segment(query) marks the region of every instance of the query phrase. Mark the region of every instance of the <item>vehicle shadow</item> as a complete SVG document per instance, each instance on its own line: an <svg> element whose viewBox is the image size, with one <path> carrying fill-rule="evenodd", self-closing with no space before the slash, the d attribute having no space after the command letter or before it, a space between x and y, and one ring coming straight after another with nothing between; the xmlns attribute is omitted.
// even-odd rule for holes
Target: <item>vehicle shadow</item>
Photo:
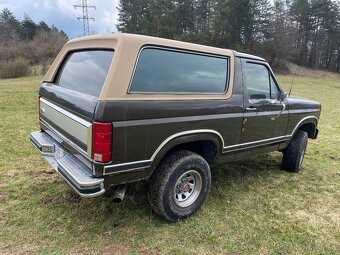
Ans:
<svg viewBox="0 0 340 255"><path fill-rule="evenodd" d="M242 185L247 186L260 182L264 182L273 176L280 178L280 174L284 176L285 172L281 170L281 153L270 153L261 155L242 161L224 164L215 165L211 167L212 180L210 194L209 196L223 200L229 195L224 194L216 196L219 192L217 187L225 186L227 190L231 190L234 186L242 187ZM113 209L118 207L123 209L128 208L135 210L137 212L145 215L143 216L155 218L161 222L166 223L153 213L149 206L147 198L147 181L143 181L141 182L133 183L129 184L124 200L119 204L115 204L111 202L111 195L112 197L116 189L112 188L105 196L107 198L108 206Z"/></svg>
<svg viewBox="0 0 340 255"><path fill-rule="evenodd" d="M53 182L53 186L58 185L53 192L44 192L46 195L41 197L40 206L45 207L46 211L53 209L61 214L66 211L65 218L70 221L83 225L83 230L101 222L100 227L90 230L99 234L114 229L117 231L125 231L120 227L138 229L137 225L154 226L165 226L170 223L157 216L151 209L148 203L147 194L147 181L138 182L129 184L124 200L118 204L112 202L112 196L116 190L112 188L103 196L95 198L85 199L80 198L61 178L55 178L58 179ZM265 183L267 179L273 176L278 178L285 173L280 170L281 155L274 153L259 156L243 161L238 162L212 166L211 170L212 176L211 190L206 203L212 203L210 200L213 199L213 203L222 203L228 199L229 191L236 197L246 190L250 185L256 185L260 182Z"/></svg>

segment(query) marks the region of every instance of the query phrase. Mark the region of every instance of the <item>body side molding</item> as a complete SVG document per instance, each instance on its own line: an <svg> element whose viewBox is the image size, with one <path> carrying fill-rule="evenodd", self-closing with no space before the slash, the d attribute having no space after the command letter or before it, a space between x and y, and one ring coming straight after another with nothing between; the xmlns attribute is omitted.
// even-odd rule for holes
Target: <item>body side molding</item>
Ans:
<svg viewBox="0 0 340 255"><path fill-rule="evenodd" d="M195 134L204 133L217 135L219 138L222 144L222 150L224 147L224 140L221 134L218 132L214 130L210 129L200 129L196 130L189 130L177 133L170 136L163 141L158 147L153 154L149 160L144 160L125 163L120 164L110 165L104 166L104 170L103 175L106 175L120 173L128 171L138 170L150 167L152 163L158 154L165 145L172 140L176 138L181 136Z"/></svg>
<svg viewBox="0 0 340 255"><path fill-rule="evenodd" d="M173 139L181 136L201 133L205 133L217 135L222 143L222 153L235 152L233 151L243 150L275 143L283 142L289 140L294 134L299 127L305 120L310 119L315 119L317 123L318 121L317 117L313 116L307 116L299 121L293 130L293 132L289 135L282 136L240 144L225 146L224 140L222 136L218 131L210 129L206 129L190 130L185 131L174 134L165 139L158 147L153 154L150 159L113 165L108 165L104 167L104 171L103 175L107 175L129 171L137 170L146 168L150 167L152 163L158 154L165 145Z"/></svg>

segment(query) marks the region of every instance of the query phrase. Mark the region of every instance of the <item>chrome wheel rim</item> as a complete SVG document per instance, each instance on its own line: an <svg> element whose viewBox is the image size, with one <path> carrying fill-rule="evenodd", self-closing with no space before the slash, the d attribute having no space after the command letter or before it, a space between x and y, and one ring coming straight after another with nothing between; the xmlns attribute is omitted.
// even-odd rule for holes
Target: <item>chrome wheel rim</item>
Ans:
<svg viewBox="0 0 340 255"><path fill-rule="evenodd" d="M194 170L190 170L181 175L176 182L174 189L174 196L175 204L180 207L187 207L191 205L191 204L195 202L201 191L202 187L202 178L200 174L196 171Z"/></svg>

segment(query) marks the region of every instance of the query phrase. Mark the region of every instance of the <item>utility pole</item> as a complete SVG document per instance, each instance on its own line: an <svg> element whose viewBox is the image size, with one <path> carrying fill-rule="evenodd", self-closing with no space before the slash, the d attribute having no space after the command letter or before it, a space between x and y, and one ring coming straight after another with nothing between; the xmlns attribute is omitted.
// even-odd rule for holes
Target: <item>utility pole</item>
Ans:
<svg viewBox="0 0 340 255"><path fill-rule="evenodd" d="M96 20L92 17L89 17L88 14L88 8L92 8L96 9L97 8L93 5L88 5L88 4L87 0L82 0L82 4L73 5L75 9L80 8L82 8L82 16L76 18L79 20L82 20L83 22L83 30L84 36L90 34L89 24L89 20Z"/></svg>

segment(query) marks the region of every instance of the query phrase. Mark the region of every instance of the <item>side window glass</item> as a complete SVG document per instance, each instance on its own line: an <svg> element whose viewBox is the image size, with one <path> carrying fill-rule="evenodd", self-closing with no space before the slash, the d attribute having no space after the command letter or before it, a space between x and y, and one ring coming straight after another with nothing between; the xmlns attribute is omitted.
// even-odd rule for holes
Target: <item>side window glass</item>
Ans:
<svg viewBox="0 0 340 255"><path fill-rule="evenodd" d="M226 90L228 75L228 59L220 57L210 56L186 52L181 52L165 49L145 48L140 54L129 92L136 93L177 93L200 94L204 93L223 94Z"/></svg>
<svg viewBox="0 0 340 255"><path fill-rule="evenodd" d="M270 77L270 87L271 99L278 99L279 94L279 90L275 81L272 76L271 74Z"/></svg>
<svg viewBox="0 0 340 255"><path fill-rule="evenodd" d="M270 82L268 69L263 65L251 63L247 63L246 68L246 83L248 94L248 98L251 99L269 99L271 98L270 91Z"/></svg>

